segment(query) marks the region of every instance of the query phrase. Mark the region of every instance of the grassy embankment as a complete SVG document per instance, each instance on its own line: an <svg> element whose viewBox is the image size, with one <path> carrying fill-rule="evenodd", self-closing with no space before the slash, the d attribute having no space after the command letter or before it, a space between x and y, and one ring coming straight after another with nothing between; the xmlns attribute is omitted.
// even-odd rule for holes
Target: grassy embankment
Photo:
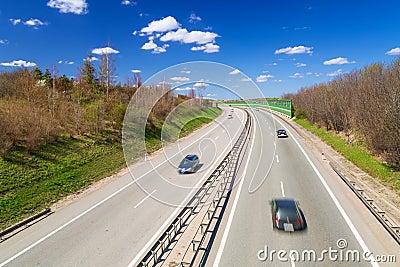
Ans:
<svg viewBox="0 0 400 267"><path fill-rule="evenodd" d="M319 128L311 124L305 119L296 119L294 121L319 137L325 142L365 172L378 179L384 184L391 187L400 196L400 170L395 166L391 166L380 161L371 155L364 146L362 142L349 143L342 137L333 132L328 131L324 128Z"/></svg>
<svg viewBox="0 0 400 267"><path fill-rule="evenodd" d="M4 158L0 158L0 230L36 213L65 197L87 187L91 184L118 171L126 166L119 132L105 132L100 136L77 136L73 138L65 137L43 146L36 153L28 153L25 149L20 148L10 152ZM209 108L205 110L196 112L197 119L192 120L184 126L179 137L185 136L207 123L220 114L221 110L214 108ZM160 123L154 131L146 135L146 142L149 152L153 152L161 148L160 136L162 124Z"/></svg>

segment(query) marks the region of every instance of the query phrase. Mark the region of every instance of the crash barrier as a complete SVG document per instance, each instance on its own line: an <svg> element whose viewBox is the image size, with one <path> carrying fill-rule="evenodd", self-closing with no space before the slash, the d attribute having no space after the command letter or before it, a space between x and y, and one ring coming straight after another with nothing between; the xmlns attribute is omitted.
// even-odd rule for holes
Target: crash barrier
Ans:
<svg viewBox="0 0 400 267"><path fill-rule="evenodd" d="M359 188L355 182L348 179L331 161L330 163L329 163L331 167L342 179L357 196L370 211L378 220L395 240L400 246L400 226L381 209L375 204L373 199L365 193L365 191L361 188Z"/></svg>
<svg viewBox="0 0 400 267"><path fill-rule="evenodd" d="M136 266L161 266L169 254L171 254L178 241L188 242L186 251L180 264L184 266L204 266L206 260L226 206L228 202L235 179L241 153L250 134L251 124L251 120L248 112L246 111L247 118L244 129L230 151L218 166L203 184L187 204L140 261ZM193 228L197 229L192 238L181 238L186 232L190 232L189 225Z"/></svg>
<svg viewBox="0 0 400 267"><path fill-rule="evenodd" d="M0 232L0 239L3 239L5 236L10 234L16 231L21 228L26 226L30 223L39 219L50 214L51 213L51 209L49 207L41 212L26 219Z"/></svg>

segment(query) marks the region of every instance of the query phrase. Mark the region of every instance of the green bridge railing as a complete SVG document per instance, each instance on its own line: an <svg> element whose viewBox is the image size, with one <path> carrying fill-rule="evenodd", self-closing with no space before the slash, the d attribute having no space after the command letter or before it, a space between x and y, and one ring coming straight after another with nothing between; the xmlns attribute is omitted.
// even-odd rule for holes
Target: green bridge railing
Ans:
<svg viewBox="0 0 400 267"><path fill-rule="evenodd" d="M220 105L244 106L250 106L268 108L272 110L280 113L290 117L291 118L293 117L292 110L292 101L283 99L281 100L255 100L241 101L237 101L219 102Z"/></svg>

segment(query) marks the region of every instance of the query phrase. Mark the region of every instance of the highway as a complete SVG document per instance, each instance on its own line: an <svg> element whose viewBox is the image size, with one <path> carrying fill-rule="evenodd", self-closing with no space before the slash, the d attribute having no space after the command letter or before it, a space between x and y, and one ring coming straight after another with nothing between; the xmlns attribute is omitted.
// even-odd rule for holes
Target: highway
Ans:
<svg viewBox="0 0 400 267"><path fill-rule="evenodd" d="M158 236L163 229L176 215L180 208L201 184L209 175L228 152L240 133L245 119L245 113L238 109L232 112L229 108L225 108L222 114L216 121L147 158L137 162L131 169L132 173L126 172L113 178L110 182L57 210L53 214L12 237L0 243L0 266L126 266L136 261ZM194 153L199 154L201 167L196 173L181 175L177 173L177 166L185 155ZM228 120L228 114L233 114L233 118Z"/></svg>
<svg viewBox="0 0 400 267"><path fill-rule="evenodd" d="M330 168L328 162L323 160L309 147L305 144L300 135L281 119L262 109L250 111L253 121L253 131L236 180L234 188L207 262L207 266L397 266L400 259L400 248L356 196ZM127 172L117 176L110 182L64 207L45 219L19 233L13 237L0 243L0 266L123 266L134 265L143 255L178 212L179 208L209 175L229 150L243 127L245 113L236 107L233 112L225 106L223 113L215 122L144 160L140 161L134 165L132 174ZM272 224L270 200L277 197L292 197L299 201L307 223L307 230L292 233L274 230ZM192 153L199 153L202 166L195 174L179 175L176 168L183 156ZM365 250L372 252L375 260L384 255L394 255L398 263L371 263L362 259ZM275 131L281 128L287 129L289 138L276 139ZM301 260L303 251L315 251L315 258ZM293 260L289 258L290 250L293 256L297 251L300 258ZM356 252L360 253L360 261L351 261ZM228 114L233 114L233 118L228 120Z"/></svg>
<svg viewBox="0 0 400 267"><path fill-rule="evenodd" d="M343 182L330 168L327 162L318 157L303 143L299 135L280 119L260 109L254 112L255 130L252 140L251 148L248 152L246 165L239 174L242 178L239 185L235 187L228 212L229 216L225 216L208 260L208 266L396 266L396 263L372 263L363 260L363 252L368 250L375 255L375 260L379 260L382 255L395 255L398 263L400 259L400 247ZM307 223L307 230L292 233L273 229L270 200L281 197L290 197L299 201ZM271 138L275 130L285 128L289 133L289 138ZM274 146L276 148L271 169L267 169ZM254 180L266 178L259 187L255 187ZM358 251L360 256L360 261L354 256ZM311 253L315 250L315 257ZM290 255L295 256L292 261ZM260 158L263 164L259 165Z"/></svg>

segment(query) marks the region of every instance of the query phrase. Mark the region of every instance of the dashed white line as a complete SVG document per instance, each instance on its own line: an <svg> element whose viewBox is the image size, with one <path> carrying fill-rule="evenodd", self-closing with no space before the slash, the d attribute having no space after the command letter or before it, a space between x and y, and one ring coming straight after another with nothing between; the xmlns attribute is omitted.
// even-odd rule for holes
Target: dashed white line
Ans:
<svg viewBox="0 0 400 267"><path fill-rule="evenodd" d="M280 182L281 188L281 192L283 197L285 197L284 186L283 187L283 182L282 181Z"/></svg>
<svg viewBox="0 0 400 267"><path fill-rule="evenodd" d="M276 159L277 163L279 163L279 159L278 155L276 155Z"/></svg>
<svg viewBox="0 0 400 267"><path fill-rule="evenodd" d="M138 207L147 199L158 190L155 190L149 194L137 204L134 208L136 209Z"/></svg>

